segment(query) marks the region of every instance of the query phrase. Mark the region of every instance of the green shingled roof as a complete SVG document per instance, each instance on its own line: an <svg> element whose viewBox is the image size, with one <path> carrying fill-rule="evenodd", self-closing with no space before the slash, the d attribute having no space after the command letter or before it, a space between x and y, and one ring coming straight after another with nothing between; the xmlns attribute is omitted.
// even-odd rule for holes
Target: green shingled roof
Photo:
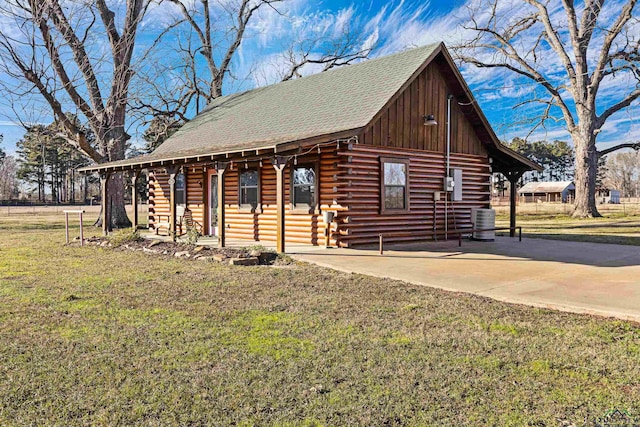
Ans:
<svg viewBox="0 0 640 427"><path fill-rule="evenodd" d="M363 128L412 75L438 48L438 43L301 78L241 93L218 98L196 117L185 125L152 153L151 158L165 158L177 154L204 154L260 148L322 135Z"/></svg>
<svg viewBox="0 0 640 427"><path fill-rule="evenodd" d="M197 159L257 149L277 149L279 145L296 142L315 137L353 136L371 122L396 93L438 52L447 50L442 44L432 44L392 55L366 61L306 77L216 99L191 121L187 123L152 153L148 155L84 167L81 171L122 170L149 166L167 161ZM469 114L475 117L484 133L489 152L494 158L494 169L498 171L513 170L541 170L540 166L502 145L493 132L476 103L469 107ZM452 71L457 78L460 95L474 99L452 61Z"/></svg>

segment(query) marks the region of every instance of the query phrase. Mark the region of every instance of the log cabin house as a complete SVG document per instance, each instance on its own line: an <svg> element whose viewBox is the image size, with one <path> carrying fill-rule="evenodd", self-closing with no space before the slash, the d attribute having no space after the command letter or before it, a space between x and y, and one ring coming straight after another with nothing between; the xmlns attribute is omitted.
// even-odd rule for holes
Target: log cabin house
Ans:
<svg viewBox="0 0 640 427"><path fill-rule="evenodd" d="M143 168L149 171L149 228L156 232L177 236L180 212L187 209L206 235L217 236L220 247L230 238L259 242L276 242L279 253L284 251L286 243L325 244L325 219L330 221L330 244L345 247L376 243L381 233L387 242L423 241L444 237L446 233L471 227L472 208L489 208L491 172L501 172L513 183L527 170L541 170L538 165L500 144L443 43L426 46L301 78L219 98L149 155L83 168L101 173L105 201L109 175L129 171L135 179ZM515 226L515 204L511 204L512 226ZM103 206L105 228L109 213ZM333 212L335 217L326 219L325 212Z"/></svg>

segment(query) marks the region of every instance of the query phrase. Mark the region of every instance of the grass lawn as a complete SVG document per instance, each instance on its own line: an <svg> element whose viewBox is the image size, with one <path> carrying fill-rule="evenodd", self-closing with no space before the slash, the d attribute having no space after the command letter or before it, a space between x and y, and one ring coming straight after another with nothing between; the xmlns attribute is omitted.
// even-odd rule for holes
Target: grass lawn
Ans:
<svg viewBox="0 0 640 427"><path fill-rule="evenodd" d="M358 275L351 275L303 264L281 267L241 267L164 258L98 247L65 247L61 216L54 222L37 218L0 218L0 425L316 425L561 426L590 424L614 407L640 416L640 326L632 323L531 308ZM88 226L85 236L96 233Z"/></svg>
<svg viewBox="0 0 640 427"><path fill-rule="evenodd" d="M525 213L517 215L517 225L522 226L523 236L560 240L578 241L632 245L640 246L640 216L620 213L606 213L600 218L576 219L565 213ZM496 218L496 227L509 227L509 214L499 213Z"/></svg>

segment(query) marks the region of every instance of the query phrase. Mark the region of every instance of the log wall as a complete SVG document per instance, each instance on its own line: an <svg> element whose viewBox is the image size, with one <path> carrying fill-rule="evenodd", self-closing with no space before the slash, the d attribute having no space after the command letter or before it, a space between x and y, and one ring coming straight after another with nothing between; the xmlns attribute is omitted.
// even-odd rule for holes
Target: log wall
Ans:
<svg viewBox="0 0 640 427"><path fill-rule="evenodd" d="M239 195L238 179L239 173L244 167L244 163L236 163L233 169L225 171L225 183L227 238L233 238L272 242L276 241L276 174L275 170L269 161L265 160L260 171L261 208L255 213L240 210L238 205ZM293 212L290 205L291 175L292 162L284 169L285 185L285 242L319 245L324 244L324 225L321 211L327 210L340 210L345 209L334 203L336 199L334 191L338 170L335 146L331 145L323 148L319 159L320 169L318 178L320 210L315 213L301 213ZM298 164L318 161L318 156L316 150L307 156L302 156L297 159ZM248 167L257 167L249 163Z"/></svg>
<svg viewBox="0 0 640 427"><path fill-rule="evenodd" d="M159 228L159 216L166 216L170 214L169 193L168 174L160 169L155 169L149 172L148 186L149 200L149 229L154 231ZM165 226L159 230L165 233L169 233Z"/></svg>
<svg viewBox="0 0 640 427"><path fill-rule="evenodd" d="M154 230L159 227L159 232L166 234L168 230L166 226L158 224L160 216L165 217L170 215L168 174L162 169L155 169L149 172L149 181L148 185L149 195L149 229ZM207 179L205 169L201 166L194 167L184 167L183 172L185 175L185 190L186 206L192 211L193 219L205 227L205 218L206 200L204 197L207 190ZM162 221L166 223L166 218Z"/></svg>
<svg viewBox="0 0 640 427"><path fill-rule="evenodd" d="M206 172L202 166L194 167L184 168L186 181L186 207L192 211L193 219L203 226L206 233L205 215L206 203L206 195L208 186Z"/></svg>
<svg viewBox="0 0 640 427"><path fill-rule="evenodd" d="M348 211L341 212L337 219L339 223L339 235L337 239L340 245L346 247L357 245L378 243L379 234L385 235L385 242L399 242L433 240L435 235L438 239L444 238L445 208L447 212L449 230L471 228L471 208L489 208L490 174L487 156L454 153L451 157L450 168L460 168L463 172L463 201L445 202L445 194L442 190L445 173L445 157L443 153L369 146L362 144L353 144L350 149L339 153L344 160L339 166L345 170L338 178L343 193L339 201L343 205L348 207ZM409 162L409 211L404 213L381 214L381 171L380 157L408 158ZM437 190L441 192L441 201L435 203L435 217L434 213L434 194ZM436 230L434 234L434 219Z"/></svg>
<svg viewBox="0 0 640 427"><path fill-rule="evenodd" d="M239 187L238 182L239 172L245 167L243 162L234 162L234 166L225 172L225 197L226 237L232 238L271 242L276 240L276 172L269 160L264 159L262 168L256 163L247 163L248 167L260 169L260 182L261 204L256 212L239 209ZM285 182L285 232L286 242L320 245L324 243L324 227L322 211L326 210L341 211L343 207L335 203L337 199L337 177L341 170L337 165L338 159L334 145L323 147L319 158L316 150L306 156L301 156L297 158L298 165L310 162L318 162L320 167L318 181L318 188L320 204L319 209L313 213L301 213L292 211L290 204L291 174L292 160L284 170ZM206 172L202 166L185 168L187 207L193 211L194 219L203 225L207 229L206 218L208 182ZM157 215L169 215L169 196L168 175L161 170L155 170L149 174L149 219L150 229L154 230L157 226ZM160 232L165 233L169 230L161 229Z"/></svg>

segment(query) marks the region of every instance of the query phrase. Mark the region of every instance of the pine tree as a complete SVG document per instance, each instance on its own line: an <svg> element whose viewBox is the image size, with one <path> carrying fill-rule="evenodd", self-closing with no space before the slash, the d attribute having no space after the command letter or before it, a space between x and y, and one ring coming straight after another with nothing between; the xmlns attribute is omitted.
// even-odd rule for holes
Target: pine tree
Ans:
<svg viewBox="0 0 640 427"><path fill-rule="evenodd" d="M542 141L528 142L520 138L514 138L510 143L506 143L511 149L528 157L544 167L543 171L539 172L528 172L523 175L522 183L533 181L555 181L570 180L573 175L574 153L573 149L567 142L556 140L552 142Z"/></svg>
<svg viewBox="0 0 640 427"><path fill-rule="evenodd" d="M48 126L38 125L29 128L23 137L17 144L18 164L18 178L36 185L38 193L38 200L42 202L46 201L46 187L50 189L51 199L54 203L66 202L74 202L76 198L76 189L80 177L74 170L89 163L89 159L68 144L64 138L60 137L57 122ZM73 121L78 119L69 116Z"/></svg>

